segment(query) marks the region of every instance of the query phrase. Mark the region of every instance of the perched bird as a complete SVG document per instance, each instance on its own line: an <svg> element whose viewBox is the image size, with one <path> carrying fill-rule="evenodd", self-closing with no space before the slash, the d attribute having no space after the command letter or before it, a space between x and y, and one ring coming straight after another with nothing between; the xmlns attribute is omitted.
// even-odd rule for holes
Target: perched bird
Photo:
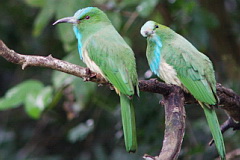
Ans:
<svg viewBox="0 0 240 160"><path fill-rule="evenodd" d="M99 9L95 7L88 7L79 10L75 13L73 17L68 17L57 20L53 25L60 23L73 23L73 30L78 41L78 49L80 57L90 70L100 74L112 84L116 92L120 97L121 110L122 120L124 135L126 150L129 152L135 152L137 148L136 130L135 121L135 116L132 96L136 93L139 96L138 82L135 59L133 51L119 34L113 26L108 18L104 12Z"/></svg>
<svg viewBox="0 0 240 160"><path fill-rule="evenodd" d="M207 121L218 151L221 158L225 160L225 148L224 143L217 116L214 109L211 105L216 105L218 100L216 93L216 82L212 63L209 58L200 52L188 41L183 37L164 25L159 24L153 21L147 21L142 27L140 31L143 37L147 37L147 49L146 54L149 65L152 72L158 76L164 81L169 84L173 84L179 86L185 90L186 92L190 92L196 99L202 107L204 111Z"/></svg>

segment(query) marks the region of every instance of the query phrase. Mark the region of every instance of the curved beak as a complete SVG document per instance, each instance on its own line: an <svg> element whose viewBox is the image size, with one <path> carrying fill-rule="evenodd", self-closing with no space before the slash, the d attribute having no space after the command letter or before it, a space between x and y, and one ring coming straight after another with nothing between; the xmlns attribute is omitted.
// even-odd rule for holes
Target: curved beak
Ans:
<svg viewBox="0 0 240 160"><path fill-rule="evenodd" d="M59 23L67 23L78 24L80 21L74 17L64 17L66 18L62 18L53 23L53 25L55 25Z"/></svg>

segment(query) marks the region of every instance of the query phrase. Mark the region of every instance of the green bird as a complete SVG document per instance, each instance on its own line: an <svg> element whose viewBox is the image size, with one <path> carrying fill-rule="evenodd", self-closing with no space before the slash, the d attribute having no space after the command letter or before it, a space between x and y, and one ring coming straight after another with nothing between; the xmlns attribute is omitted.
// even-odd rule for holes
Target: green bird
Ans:
<svg viewBox="0 0 240 160"><path fill-rule="evenodd" d="M179 86L184 90L191 93L203 108L208 124L217 148L219 154L222 159L225 159L225 148L223 139L217 116L214 109L211 105L216 105L218 100L216 93L216 82L212 63L209 58L200 52L188 41L183 37L164 25L159 24L153 21L147 21L142 27L140 31L143 37L147 37L147 49L146 54L149 65L152 72L158 76L164 81L169 84L173 84Z"/></svg>
<svg viewBox="0 0 240 160"><path fill-rule="evenodd" d="M134 54L132 50L116 30L104 12L99 9L95 7L88 7L79 10L75 13L73 17L67 17L57 20L53 25L60 23L72 23L74 32L78 43L78 49L80 57L90 70L102 75L106 79L112 84L116 92L120 97L121 111L123 128L126 150L129 152L135 152L137 148L136 128L135 121L135 116L132 96L135 94L139 95L137 72L136 71L136 64Z"/></svg>

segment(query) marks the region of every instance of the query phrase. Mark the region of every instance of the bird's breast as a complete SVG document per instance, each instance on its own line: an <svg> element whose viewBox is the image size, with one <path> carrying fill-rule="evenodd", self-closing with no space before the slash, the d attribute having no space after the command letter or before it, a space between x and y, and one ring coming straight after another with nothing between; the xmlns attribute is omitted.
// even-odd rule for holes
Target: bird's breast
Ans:
<svg viewBox="0 0 240 160"><path fill-rule="evenodd" d="M88 54L87 50L83 50L82 54L83 60L83 61L87 66L90 70L100 74L104 77L105 77L98 65L92 60L90 58Z"/></svg>
<svg viewBox="0 0 240 160"><path fill-rule="evenodd" d="M161 62L159 66L159 77L164 81L169 84L172 84L182 87L182 84L177 76L177 72L176 71L173 67L174 66L169 65L164 59L163 57L161 60Z"/></svg>

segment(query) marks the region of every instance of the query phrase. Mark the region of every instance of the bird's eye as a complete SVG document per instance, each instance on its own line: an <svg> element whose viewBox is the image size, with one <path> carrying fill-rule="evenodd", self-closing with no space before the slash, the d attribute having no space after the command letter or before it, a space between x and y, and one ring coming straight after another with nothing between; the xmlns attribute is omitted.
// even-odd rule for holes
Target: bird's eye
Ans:
<svg viewBox="0 0 240 160"><path fill-rule="evenodd" d="M90 16L86 16L85 19L90 19Z"/></svg>
<svg viewBox="0 0 240 160"><path fill-rule="evenodd" d="M159 26L157 25L155 25L155 28L159 28Z"/></svg>

